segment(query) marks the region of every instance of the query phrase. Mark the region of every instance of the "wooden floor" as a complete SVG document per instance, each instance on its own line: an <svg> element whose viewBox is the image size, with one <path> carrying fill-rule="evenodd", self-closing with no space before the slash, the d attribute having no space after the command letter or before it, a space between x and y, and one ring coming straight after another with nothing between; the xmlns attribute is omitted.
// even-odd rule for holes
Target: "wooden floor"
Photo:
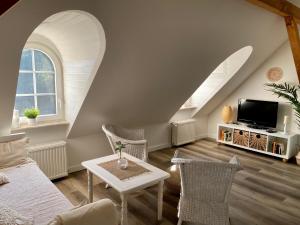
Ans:
<svg viewBox="0 0 300 225"><path fill-rule="evenodd" d="M237 174L232 189L230 199L230 215L232 225L300 225L300 167L291 163L284 163L276 159L239 149L223 145L219 145L214 142L207 140L202 140L192 144L184 146L180 149L192 157L210 160L218 160L227 161L234 155L238 155L244 169ZM156 219L156 197L157 189L154 187L138 193L129 199L129 225L146 225L157 224ZM71 174L68 178L54 182L57 186L67 197L75 205L79 203L87 198L87 178L85 170ZM178 196L172 193L166 188L164 196L164 220L158 224L166 225L177 223L177 210ZM149 154L150 163L165 170L171 165L170 160L174 153L175 149L164 149ZM103 183L99 180L95 180L94 195L94 200L105 198L109 198L119 205L120 199L116 191L111 188L106 190Z"/></svg>

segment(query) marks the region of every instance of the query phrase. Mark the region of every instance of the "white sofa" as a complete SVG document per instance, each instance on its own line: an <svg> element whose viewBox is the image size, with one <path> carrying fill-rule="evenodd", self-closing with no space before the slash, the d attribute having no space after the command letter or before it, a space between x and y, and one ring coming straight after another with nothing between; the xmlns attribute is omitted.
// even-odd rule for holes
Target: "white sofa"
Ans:
<svg viewBox="0 0 300 225"><path fill-rule="evenodd" d="M16 211L23 216L29 218L33 218L34 224L37 225L46 225L58 215L62 215L61 218L71 221L77 216L82 218L82 212L77 210L70 210L74 207L71 203L57 188L43 173L35 162L29 162L27 163L23 163L19 165L0 169L0 171L6 174L9 179L9 183L0 185L0 203ZM86 213L86 212L95 214L95 208L96 208L98 216L97 220L99 225L117 225L118 220L115 207L110 200L104 200L104 209L98 206L90 210L87 210L88 206L83 207L83 212ZM0 143L12 141L14 139L21 137L17 135L13 137L0 137ZM83 223L79 225L92 225ZM106 218L114 218L109 221ZM71 213L74 211L74 217ZM68 223L66 221L63 225Z"/></svg>

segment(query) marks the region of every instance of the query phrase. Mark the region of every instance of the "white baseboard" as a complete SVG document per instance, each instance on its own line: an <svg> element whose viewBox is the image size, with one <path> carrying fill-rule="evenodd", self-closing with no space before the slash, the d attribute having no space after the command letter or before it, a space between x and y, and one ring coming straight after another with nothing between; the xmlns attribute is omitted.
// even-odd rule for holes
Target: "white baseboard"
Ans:
<svg viewBox="0 0 300 225"><path fill-rule="evenodd" d="M148 152L151 152L167 148L171 148L173 146L169 143L164 143L164 144L149 146L148 148ZM69 173L71 173L79 171L84 170L84 167L80 164L76 165L74 165L69 167L68 170ZM197 140L209 137L206 135L208 134L201 134L196 137Z"/></svg>
<svg viewBox="0 0 300 225"><path fill-rule="evenodd" d="M207 135L209 138L216 139L217 135L217 133L210 133Z"/></svg>
<svg viewBox="0 0 300 225"><path fill-rule="evenodd" d="M68 170L69 173L77 172L86 169L80 164L76 165L74 165L69 167Z"/></svg>
<svg viewBox="0 0 300 225"><path fill-rule="evenodd" d="M166 143L164 144L149 146L148 148L148 152L151 152L162 149L169 148L171 147L171 144L170 143Z"/></svg>
<svg viewBox="0 0 300 225"><path fill-rule="evenodd" d="M198 135L195 137L197 141L198 140L203 139L208 137L208 135L206 134L201 134L199 135Z"/></svg>
<svg viewBox="0 0 300 225"><path fill-rule="evenodd" d="M166 144L154 145L156 146L150 146L148 147L148 151L150 152L158 150L168 148L172 146L168 143L164 143ZM77 172L86 169L80 164L76 164L78 165L73 165L68 168L68 172L71 173Z"/></svg>

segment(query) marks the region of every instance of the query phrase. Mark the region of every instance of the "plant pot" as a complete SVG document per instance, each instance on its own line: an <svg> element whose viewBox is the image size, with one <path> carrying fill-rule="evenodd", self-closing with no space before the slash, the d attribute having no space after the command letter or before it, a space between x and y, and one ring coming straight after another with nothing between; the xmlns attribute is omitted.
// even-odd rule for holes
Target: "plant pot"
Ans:
<svg viewBox="0 0 300 225"><path fill-rule="evenodd" d="M28 125L32 126L35 125L36 125L37 121L37 119L35 118L27 118Z"/></svg>
<svg viewBox="0 0 300 225"><path fill-rule="evenodd" d="M123 170L127 169L128 165L128 162L126 158L122 158L118 159L118 168Z"/></svg>

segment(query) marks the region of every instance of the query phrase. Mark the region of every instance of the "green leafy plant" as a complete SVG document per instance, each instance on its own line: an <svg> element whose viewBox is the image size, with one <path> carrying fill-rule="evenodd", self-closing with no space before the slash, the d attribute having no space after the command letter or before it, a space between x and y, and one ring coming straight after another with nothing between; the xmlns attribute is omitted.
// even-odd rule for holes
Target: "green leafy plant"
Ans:
<svg viewBox="0 0 300 225"><path fill-rule="evenodd" d="M298 99L298 92L300 89L300 85L287 84L286 82L282 84L270 83L264 84L271 89L267 90L270 91L274 93L279 98L281 97L287 100L292 106L295 112L298 128L300 128L300 103Z"/></svg>
<svg viewBox="0 0 300 225"><path fill-rule="evenodd" d="M25 109L24 113L25 117L29 118L30 119L35 119L39 114L40 116L40 112L39 109L33 108L29 108Z"/></svg>
<svg viewBox="0 0 300 225"><path fill-rule="evenodd" d="M116 144L115 149L116 152L119 152L119 156L121 159L122 149L126 148L126 144L125 144L120 141L118 141L114 144Z"/></svg>

